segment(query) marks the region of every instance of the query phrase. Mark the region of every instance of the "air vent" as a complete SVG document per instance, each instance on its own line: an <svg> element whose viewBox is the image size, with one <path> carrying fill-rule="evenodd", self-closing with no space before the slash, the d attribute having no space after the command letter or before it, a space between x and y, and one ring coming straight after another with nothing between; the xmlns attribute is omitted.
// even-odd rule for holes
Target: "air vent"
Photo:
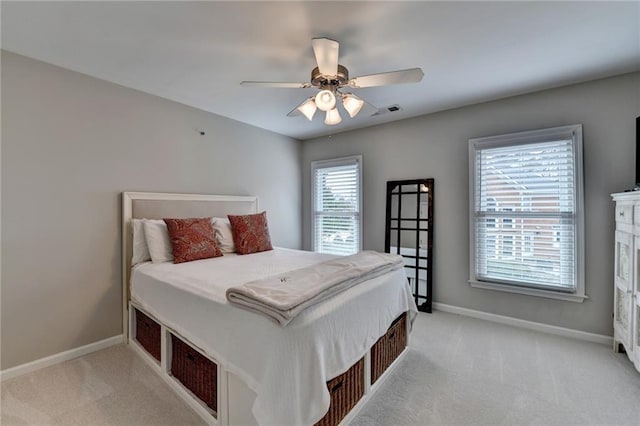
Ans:
<svg viewBox="0 0 640 426"><path fill-rule="evenodd" d="M395 105L392 105L380 108L374 115L381 115L395 112L400 111L403 109L397 104L393 104Z"/></svg>

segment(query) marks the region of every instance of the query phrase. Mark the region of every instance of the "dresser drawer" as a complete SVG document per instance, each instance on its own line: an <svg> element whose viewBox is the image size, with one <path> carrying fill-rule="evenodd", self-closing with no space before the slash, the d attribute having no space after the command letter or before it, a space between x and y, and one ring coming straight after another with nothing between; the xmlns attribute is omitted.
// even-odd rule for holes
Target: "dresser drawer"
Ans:
<svg viewBox="0 0 640 426"><path fill-rule="evenodd" d="M615 218L616 222L622 223L633 224L634 220L633 211L633 204L622 203L618 202L615 209ZM640 217L639 220L637 223L640 223Z"/></svg>

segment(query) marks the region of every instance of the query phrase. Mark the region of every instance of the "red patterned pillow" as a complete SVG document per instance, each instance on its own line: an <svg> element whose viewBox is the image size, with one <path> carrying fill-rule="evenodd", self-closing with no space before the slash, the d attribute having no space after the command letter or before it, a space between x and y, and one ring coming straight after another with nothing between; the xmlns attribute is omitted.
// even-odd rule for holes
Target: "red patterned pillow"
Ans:
<svg viewBox="0 0 640 426"><path fill-rule="evenodd" d="M211 218L191 218L187 219L163 219L167 226L169 237L172 247L174 259L174 263L181 263L196 260L222 256L222 253L216 243L212 225Z"/></svg>
<svg viewBox="0 0 640 426"><path fill-rule="evenodd" d="M233 215L227 215L231 224L234 241L237 253L242 254L247 254L271 250L273 249L270 238L266 216L266 212L257 214L237 216Z"/></svg>

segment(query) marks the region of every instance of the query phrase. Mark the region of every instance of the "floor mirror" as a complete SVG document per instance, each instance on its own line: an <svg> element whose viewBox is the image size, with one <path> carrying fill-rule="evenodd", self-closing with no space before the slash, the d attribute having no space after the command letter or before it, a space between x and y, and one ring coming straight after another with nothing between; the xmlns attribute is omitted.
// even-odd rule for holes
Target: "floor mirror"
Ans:
<svg viewBox="0 0 640 426"><path fill-rule="evenodd" d="M432 313L432 290L433 232L434 190L434 178L427 179L397 180L387 182L386 203L386 218L385 249L387 253L397 254L403 257L407 276L417 305L420 311Z"/></svg>

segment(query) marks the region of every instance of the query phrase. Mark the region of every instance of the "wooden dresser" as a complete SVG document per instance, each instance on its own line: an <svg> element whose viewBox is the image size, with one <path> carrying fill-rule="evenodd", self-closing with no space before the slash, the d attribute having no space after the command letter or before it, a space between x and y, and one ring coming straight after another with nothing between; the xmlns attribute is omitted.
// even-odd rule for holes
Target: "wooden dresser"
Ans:
<svg viewBox="0 0 640 426"><path fill-rule="evenodd" d="M640 191L611 194L615 204L615 218L616 222L615 239L614 286L614 350L619 351L624 350L639 372L640 370Z"/></svg>

